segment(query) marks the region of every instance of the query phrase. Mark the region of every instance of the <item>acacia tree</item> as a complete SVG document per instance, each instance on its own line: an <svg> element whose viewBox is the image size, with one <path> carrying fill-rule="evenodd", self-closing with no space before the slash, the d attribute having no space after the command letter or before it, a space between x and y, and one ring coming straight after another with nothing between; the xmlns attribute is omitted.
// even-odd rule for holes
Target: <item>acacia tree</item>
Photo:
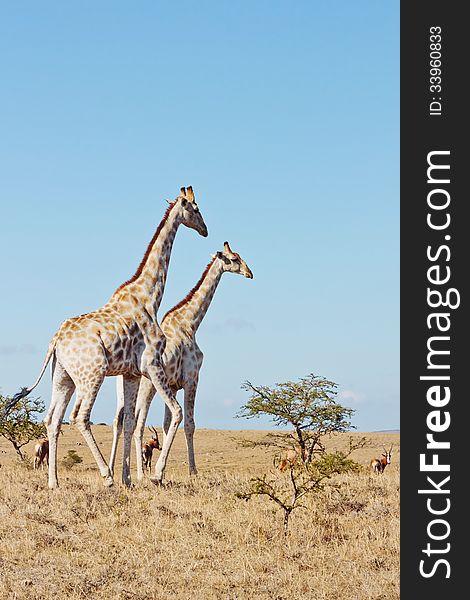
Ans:
<svg viewBox="0 0 470 600"><path fill-rule="evenodd" d="M240 410L237 417L253 418L268 414L276 426L292 426L291 431L270 433L262 440L256 442L245 440L243 445L273 447L278 450L274 458L274 465L278 466L283 452L294 451L296 459L286 462L287 469L283 476L278 472L251 479L249 489L236 495L240 498L248 500L257 495L265 495L280 506L284 512L284 533L287 534L289 519L292 511L301 506L300 500L308 494L321 491L328 480L336 474L359 470L360 466L349 457L352 452L366 444L366 438L355 440L350 437L348 451L326 452L324 441L328 436L354 429L350 421L354 411L337 403L335 399L337 384L324 378L311 374L295 382L278 383L274 387L256 386L247 381L241 387L251 393L249 400Z"/></svg>
<svg viewBox="0 0 470 600"><path fill-rule="evenodd" d="M46 431L45 424L37 422L37 416L44 411L45 407L44 403L38 398L34 399L27 397L14 401L11 398L0 395L0 414L4 415L0 423L0 434L12 444L21 460L25 458L22 452L21 448L31 441L46 436Z"/></svg>
<svg viewBox="0 0 470 600"><path fill-rule="evenodd" d="M0 424L7 418L17 401L13 398L8 397L4 397L0 394Z"/></svg>

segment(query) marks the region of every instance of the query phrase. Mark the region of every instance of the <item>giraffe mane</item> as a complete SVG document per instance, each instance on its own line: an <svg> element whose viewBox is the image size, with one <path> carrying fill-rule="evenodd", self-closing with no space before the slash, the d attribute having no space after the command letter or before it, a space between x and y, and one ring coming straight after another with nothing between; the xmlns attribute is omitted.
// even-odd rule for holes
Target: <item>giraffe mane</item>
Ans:
<svg viewBox="0 0 470 600"><path fill-rule="evenodd" d="M145 253L136 271L132 277L123 283L116 289L115 293L119 291L129 284L135 281L142 273L144 267L148 259L150 253L154 244L158 237L172 209L176 203L175 199L168 207L165 213L152 238L149 243Z"/></svg>
<svg viewBox="0 0 470 600"><path fill-rule="evenodd" d="M199 280L196 284L181 301L168 311L163 317L162 322L172 313L180 308L190 301L202 284L208 273L212 265L216 259L218 255L215 255L206 267Z"/></svg>

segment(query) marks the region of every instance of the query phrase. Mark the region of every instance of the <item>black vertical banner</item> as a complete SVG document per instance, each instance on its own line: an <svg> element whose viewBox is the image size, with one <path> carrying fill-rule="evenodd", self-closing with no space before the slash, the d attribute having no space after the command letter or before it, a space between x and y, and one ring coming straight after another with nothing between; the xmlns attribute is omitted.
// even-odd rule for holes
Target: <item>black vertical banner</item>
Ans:
<svg viewBox="0 0 470 600"><path fill-rule="evenodd" d="M468 65L468 24L464 16L465 3L427 1L401 3L401 377L401 597L406 600L417 598L459 598L468 594L467 580L469 571L465 542L470 532L466 511L468 502L464 487L470 476L466 457L470 406L466 375L470 373L470 358L466 343L469 319L467 311L470 234L466 208L469 203L469 195L463 186L470 170L466 163L468 152L464 147L469 132L464 87Z"/></svg>

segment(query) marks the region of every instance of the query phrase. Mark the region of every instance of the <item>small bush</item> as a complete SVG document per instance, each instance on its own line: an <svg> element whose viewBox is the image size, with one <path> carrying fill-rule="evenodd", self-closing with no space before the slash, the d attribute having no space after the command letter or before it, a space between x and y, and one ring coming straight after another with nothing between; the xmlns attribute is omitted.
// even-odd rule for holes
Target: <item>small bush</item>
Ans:
<svg viewBox="0 0 470 600"><path fill-rule="evenodd" d="M82 457L73 449L68 451L67 455L63 457L62 464L67 470L70 470L76 465L83 462L83 461Z"/></svg>

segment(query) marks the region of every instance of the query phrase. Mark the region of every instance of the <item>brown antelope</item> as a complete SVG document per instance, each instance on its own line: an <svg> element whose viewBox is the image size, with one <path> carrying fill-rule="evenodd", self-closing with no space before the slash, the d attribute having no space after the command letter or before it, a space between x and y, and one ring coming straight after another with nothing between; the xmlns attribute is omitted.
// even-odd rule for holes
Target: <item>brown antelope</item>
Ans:
<svg viewBox="0 0 470 600"><path fill-rule="evenodd" d="M296 465L300 460L305 461L307 457L307 448L302 449L298 447L287 450L281 455L278 467L281 472L286 471L288 467L292 467Z"/></svg>
<svg viewBox="0 0 470 600"><path fill-rule="evenodd" d="M383 446L384 453L383 451L381 458L376 458L372 459L369 466L372 471L378 474L383 473L387 465L391 463L392 452L393 444L387 452L385 446Z"/></svg>
<svg viewBox="0 0 470 600"><path fill-rule="evenodd" d="M153 433L151 440L146 443L142 446L142 457L145 469L151 470L151 466L153 451L154 449L161 450L161 448L158 437L158 433L155 427L150 427L150 429Z"/></svg>
<svg viewBox="0 0 470 600"><path fill-rule="evenodd" d="M49 462L49 443L47 438L43 438L38 440L35 446L34 451L34 469L38 469L40 465L44 470L44 461L45 459L48 466Z"/></svg>

